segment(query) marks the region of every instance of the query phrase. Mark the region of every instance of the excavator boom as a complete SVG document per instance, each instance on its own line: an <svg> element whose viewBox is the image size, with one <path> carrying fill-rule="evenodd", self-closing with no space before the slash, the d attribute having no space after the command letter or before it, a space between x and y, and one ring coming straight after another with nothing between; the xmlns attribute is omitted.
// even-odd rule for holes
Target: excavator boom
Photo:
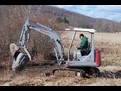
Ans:
<svg viewBox="0 0 121 91"><path fill-rule="evenodd" d="M54 49L57 60L57 63L60 65L64 59L64 54L63 47L61 43L59 35L53 30L50 28L46 26L39 23L34 23L36 22L31 21L28 19L27 19L23 26L20 37L18 45L19 48L23 48L29 58L29 60L32 60L31 56L28 49L27 48L27 43L28 43L30 38L30 34L31 30L34 30L40 33L48 36L53 40L55 47Z"/></svg>
<svg viewBox="0 0 121 91"><path fill-rule="evenodd" d="M59 63L60 62L65 59L63 57L64 55L63 48L61 43L59 35L53 30L50 28L43 25L39 23L34 23L33 21L27 20L26 21L23 27L20 38L19 43L19 47L22 48L25 46L26 46L27 42L29 42L30 35L30 31L31 29L43 34L44 34L50 37L53 41L55 45L54 52L55 50L56 57Z"/></svg>

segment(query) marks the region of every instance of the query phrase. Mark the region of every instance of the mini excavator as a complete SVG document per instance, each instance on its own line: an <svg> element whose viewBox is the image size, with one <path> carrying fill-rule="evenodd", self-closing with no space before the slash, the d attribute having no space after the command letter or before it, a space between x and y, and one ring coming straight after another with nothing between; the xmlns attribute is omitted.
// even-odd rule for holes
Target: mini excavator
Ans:
<svg viewBox="0 0 121 91"><path fill-rule="evenodd" d="M88 72L88 76L99 76L99 72L100 74L98 67L101 66L101 50L99 49L94 49L94 34L96 31L95 29L81 28L76 27L66 28L65 31L70 32L74 32L73 37L72 35L72 40L69 46L68 51L67 59L64 58L64 50L62 45L61 40L58 34L52 29L40 23L36 23L28 19L27 19L24 24L22 29L19 41L17 45L15 45L19 48L17 48L12 56L13 56L13 60L12 69L14 71L18 70L23 69L26 67L27 62L32 60L32 58L29 51L27 47L27 43L29 42L30 37L30 33L33 29L34 30L42 34L49 36L52 41L53 39L53 42L55 46L54 50L57 62L60 67L62 66L62 69L55 69L53 70L53 74L58 70L68 70L75 71L75 75L83 76L84 77ZM90 47L88 49L84 50L77 49L77 59L78 61L73 60L73 59L70 55L70 50L71 50L74 39L77 32L89 32L91 34L91 38ZM25 53L22 53L18 50L23 49L24 49ZM12 46L12 44L9 45ZM81 55L82 54L84 55Z"/></svg>

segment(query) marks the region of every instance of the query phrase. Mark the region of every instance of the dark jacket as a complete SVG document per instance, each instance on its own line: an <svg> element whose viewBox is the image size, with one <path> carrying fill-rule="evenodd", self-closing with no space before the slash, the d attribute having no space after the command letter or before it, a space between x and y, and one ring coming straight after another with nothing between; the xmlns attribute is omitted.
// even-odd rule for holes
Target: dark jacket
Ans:
<svg viewBox="0 0 121 91"><path fill-rule="evenodd" d="M80 48L85 49L89 48L88 47L88 38L85 36L84 36L81 41L80 44Z"/></svg>

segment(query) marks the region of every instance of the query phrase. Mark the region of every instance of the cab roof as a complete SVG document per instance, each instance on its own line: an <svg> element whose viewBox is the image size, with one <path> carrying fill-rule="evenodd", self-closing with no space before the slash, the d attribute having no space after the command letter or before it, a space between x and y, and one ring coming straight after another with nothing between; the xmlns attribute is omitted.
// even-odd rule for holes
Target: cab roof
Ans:
<svg viewBox="0 0 121 91"><path fill-rule="evenodd" d="M84 32L88 32L93 33L97 30L94 29L84 28L72 27L74 28L66 28L65 30L71 31Z"/></svg>

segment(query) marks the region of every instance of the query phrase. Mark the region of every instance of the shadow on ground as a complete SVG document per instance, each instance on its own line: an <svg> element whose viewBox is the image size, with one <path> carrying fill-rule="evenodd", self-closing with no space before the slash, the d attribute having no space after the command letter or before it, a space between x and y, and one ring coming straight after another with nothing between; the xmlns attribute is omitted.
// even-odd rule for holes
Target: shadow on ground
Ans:
<svg viewBox="0 0 121 91"><path fill-rule="evenodd" d="M109 71L100 72L100 76L98 77L105 78L113 78L111 79L117 78L121 78L121 70L119 70L115 72Z"/></svg>

